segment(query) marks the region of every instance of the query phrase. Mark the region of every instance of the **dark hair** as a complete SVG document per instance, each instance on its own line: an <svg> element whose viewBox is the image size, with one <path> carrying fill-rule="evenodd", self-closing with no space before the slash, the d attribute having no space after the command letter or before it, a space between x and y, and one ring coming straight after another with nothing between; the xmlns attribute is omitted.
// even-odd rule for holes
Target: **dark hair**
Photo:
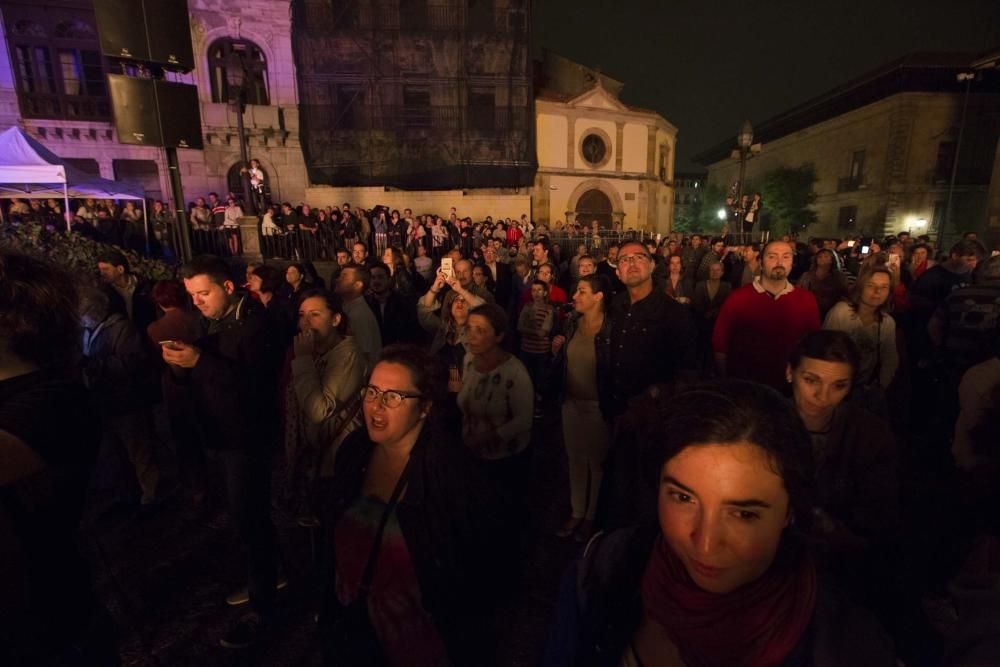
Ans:
<svg viewBox="0 0 1000 667"><path fill-rule="evenodd" d="M349 270L354 270L354 282L360 281L363 285L363 289L367 289L370 284L370 280L371 276L368 267L362 264L352 263L343 268L344 271Z"/></svg>
<svg viewBox="0 0 1000 667"><path fill-rule="evenodd" d="M260 293L275 293L284 283L284 275L273 266L265 265L254 269L252 273L256 276L261 279L261 284Z"/></svg>
<svg viewBox="0 0 1000 667"><path fill-rule="evenodd" d="M976 240L963 239L954 244L948 254L960 257L975 256L981 259L986 253L985 248L981 243Z"/></svg>
<svg viewBox="0 0 1000 667"><path fill-rule="evenodd" d="M391 363L403 366L409 371L414 385L423 398L422 402L425 406L443 400L448 381L447 376L447 371L439 357L431 354L420 346L402 343L390 345L383 348L375 365L382 363ZM439 413L444 414L442 409Z"/></svg>
<svg viewBox="0 0 1000 667"><path fill-rule="evenodd" d="M604 297L602 307L606 311L610 304L610 299L612 295L611 290L611 284L609 279L604 275L596 273L580 277L578 284L587 283L594 294L602 293Z"/></svg>
<svg viewBox="0 0 1000 667"><path fill-rule="evenodd" d="M806 335L801 339L793 350L789 360L790 365L793 371L799 367L804 357L821 361L846 364L851 367L852 379L857 377L860 366L860 354L856 345L846 332L835 330L818 330Z"/></svg>
<svg viewBox="0 0 1000 667"><path fill-rule="evenodd" d="M221 286L227 281L231 281L231 277L229 269L226 263L219 257L212 255L201 255L192 259L181 267L180 274L182 279L191 279L199 275L205 275L213 282Z"/></svg>
<svg viewBox="0 0 1000 667"><path fill-rule="evenodd" d="M549 291L549 284L539 279L534 279L531 284L532 287L536 285L542 286L545 294L548 295Z"/></svg>
<svg viewBox="0 0 1000 667"><path fill-rule="evenodd" d="M0 338L11 354L22 360L44 367L54 366L71 363L77 356L81 340L78 310L78 296L75 279L60 268L24 255L0 251Z"/></svg>
<svg viewBox="0 0 1000 667"><path fill-rule="evenodd" d="M295 268L299 272L304 282L307 279L308 275L305 268L303 264L298 262L292 262L285 266L285 271L286 273L288 268Z"/></svg>
<svg viewBox="0 0 1000 667"><path fill-rule="evenodd" d="M125 273L130 273L130 265L125 255L120 251L112 249L107 249L100 252L97 257L97 263L105 263L115 267L120 266L124 268Z"/></svg>
<svg viewBox="0 0 1000 667"><path fill-rule="evenodd" d="M161 280L156 282L151 291L151 297L154 302L163 309L170 308L178 308L183 306L186 300L186 294L182 285L177 280Z"/></svg>
<svg viewBox="0 0 1000 667"><path fill-rule="evenodd" d="M534 240L533 245L541 245L545 251L549 251L551 248L551 242L547 236L542 235Z"/></svg>
<svg viewBox="0 0 1000 667"><path fill-rule="evenodd" d="M391 275L391 272L389 268L385 263L381 262L374 262L368 267L369 276L373 270L379 269L383 270L387 276Z"/></svg>
<svg viewBox="0 0 1000 667"><path fill-rule="evenodd" d="M643 458L648 482L659 488L662 468L669 461L689 447L709 444L750 443L764 449L773 471L781 477L789 498L789 506L792 520L783 535L776 562L790 563L799 558L811 532L813 513L814 463L809 435L791 403L770 387L742 380L725 380L695 386L675 394L667 401L661 402L661 410L655 419L646 420L646 431L639 440L647 443Z"/></svg>
<svg viewBox="0 0 1000 667"><path fill-rule="evenodd" d="M346 335L349 325L348 316L344 310L342 299L336 294L326 289L320 288L311 288L304 291L298 299L299 307L306 299L313 298L319 298L323 299L332 315L341 315L341 323L335 328L340 335Z"/></svg>
<svg viewBox="0 0 1000 667"><path fill-rule="evenodd" d="M508 325L508 319L506 313L501 307L491 303L485 303L470 310L469 316L476 315L484 317L489 323L496 335L506 334Z"/></svg>

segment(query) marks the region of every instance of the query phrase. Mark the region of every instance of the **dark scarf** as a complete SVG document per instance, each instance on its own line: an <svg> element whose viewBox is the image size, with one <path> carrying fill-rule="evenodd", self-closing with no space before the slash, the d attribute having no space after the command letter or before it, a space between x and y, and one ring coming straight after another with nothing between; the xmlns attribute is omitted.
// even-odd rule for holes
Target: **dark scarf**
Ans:
<svg viewBox="0 0 1000 667"><path fill-rule="evenodd" d="M810 622L816 599L816 575L812 561L805 560L794 569L785 570L773 567L759 579L729 594L710 593L699 588L690 578L683 564L661 536L656 543L642 579L642 599L646 614L666 630L688 667L740 666L745 667L773 667L781 664L799 642Z"/></svg>

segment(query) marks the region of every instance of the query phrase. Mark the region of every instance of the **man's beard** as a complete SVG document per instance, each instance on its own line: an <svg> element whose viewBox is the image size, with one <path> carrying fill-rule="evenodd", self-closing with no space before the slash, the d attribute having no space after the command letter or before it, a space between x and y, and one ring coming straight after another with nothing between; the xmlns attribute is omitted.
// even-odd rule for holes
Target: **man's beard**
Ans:
<svg viewBox="0 0 1000 667"><path fill-rule="evenodd" d="M774 267L771 271L768 277L772 280L781 280L787 278L787 272L784 267Z"/></svg>

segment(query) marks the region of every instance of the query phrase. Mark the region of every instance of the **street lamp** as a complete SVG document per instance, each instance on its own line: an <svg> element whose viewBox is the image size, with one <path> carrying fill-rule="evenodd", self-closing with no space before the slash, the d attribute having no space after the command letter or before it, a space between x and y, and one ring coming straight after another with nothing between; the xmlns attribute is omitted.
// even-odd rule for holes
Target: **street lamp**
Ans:
<svg viewBox="0 0 1000 667"><path fill-rule="evenodd" d="M945 229L951 229L954 193L956 182L960 156L971 86L976 77L973 72L963 72L956 75L957 83L965 83L965 87L958 134L954 152L947 199L944 224L938 231L939 243Z"/></svg>
<svg viewBox="0 0 1000 667"><path fill-rule="evenodd" d="M753 128L749 120L745 120L737 137L737 143L739 148L740 160L740 171L738 192L738 196L736 202L738 206L742 200L744 184L746 164L753 142ZM742 220L740 222L742 232Z"/></svg>
<svg viewBox="0 0 1000 667"><path fill-rule="evenodd" d="M234 50L227 55L226 68L226 74L230 102L236 112L241 164L240 174L244 203L252 213L257 214L256 206L251 194L248 170L248 153L244 125L244 115L247 102L247 95L246 86L248 78L245 60L240 52Z"/></svg>

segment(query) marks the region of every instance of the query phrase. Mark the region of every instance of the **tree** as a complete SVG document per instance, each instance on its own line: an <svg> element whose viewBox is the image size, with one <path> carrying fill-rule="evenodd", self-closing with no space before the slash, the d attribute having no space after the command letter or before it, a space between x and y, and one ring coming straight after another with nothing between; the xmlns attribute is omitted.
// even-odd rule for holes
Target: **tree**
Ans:
<svg viewBox="0 0 1000 667"><path fill-rule="evenodd" d="M773 237L792 232L801 232L817 220L817 213L809 207L816 201L817 196L813 188L817 180L814 165L806 164L797 167L779 167L763 175L759 189L766 209L770 212L770 229ZM748 189L744 191L752 194L754 189Z"/></svg>

